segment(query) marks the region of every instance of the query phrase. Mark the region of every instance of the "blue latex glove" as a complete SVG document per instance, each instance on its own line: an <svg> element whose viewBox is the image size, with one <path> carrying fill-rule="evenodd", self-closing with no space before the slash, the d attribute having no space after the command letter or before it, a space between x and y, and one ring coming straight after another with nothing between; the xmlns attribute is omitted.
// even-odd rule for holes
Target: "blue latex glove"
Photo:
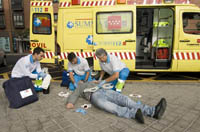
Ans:
<svg viewBox="0 0 200 132"><path fill-rule="evenodd" d="M141 105L142 103L139 101L137 101L137 104Z"/></svg>
<svg viewBox="0 0 200 132"><path fill-rule="evenodd" d="M45 72L41 72L39 73L38 74L38 78L42 77L44 79L45 78L47 74L43 73Z"/></svg>
<svg viewBox="0 0 200 132"><path fill-rule="evenodd" d="M75 112L79 112L83 114L84 116L86 113L86 111L85 110L81 108L77 108L75 111Z"/></svg>
<svg viewBox="0 0 200 132"><path fill-rule="evenodd" d="M76 83L74 83L74 87L77 88L78 86L78 84Z"/></svg>
<svg viewBox="0 0 200 132"><path fill-rule="evenodd" d="M102 81L98 84L98 87L100 88L107 82L104 80Z"/></svg>

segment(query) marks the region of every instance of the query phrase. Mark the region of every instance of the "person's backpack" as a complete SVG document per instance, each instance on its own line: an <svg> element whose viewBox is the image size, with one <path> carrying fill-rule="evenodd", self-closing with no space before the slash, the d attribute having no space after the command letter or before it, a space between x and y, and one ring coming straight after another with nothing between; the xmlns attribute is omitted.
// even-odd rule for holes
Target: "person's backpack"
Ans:
<svg viewBox="0 0 200 132"><path fill-rule="evenodd" d="M34 89L34 87L32 81L29 77L23 77L21 78L12 78L4 82L3 85L4 90L7 97L10 105L8 106L11 108L19 108L23 106L34 102L38 100L38 98L37 94Z"/></svg>
<svg viewBox="0 0 200 132"><path fill-rule="evenodd" d="M62 74L62 79L61 86L64 87L69 87L70 80L69 76L69 72L65 71L63 71Z"/></svg>

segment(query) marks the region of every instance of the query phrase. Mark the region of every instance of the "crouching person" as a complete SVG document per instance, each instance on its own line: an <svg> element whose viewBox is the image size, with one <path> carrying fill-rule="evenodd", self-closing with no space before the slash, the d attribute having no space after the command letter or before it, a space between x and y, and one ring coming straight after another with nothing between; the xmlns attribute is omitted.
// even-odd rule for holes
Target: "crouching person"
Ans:
<svg viewBox="0 0 200 132"><path fill-rule="evenodd" d="M109 55L104 48L100 48L96 50L95 54L99 60L99 62L101 69L100 77L97 83L99 83L98 87L99 86L100 87L104 84L108 82L112 83L114 86L113 90L117 91L117 92L121 93L126 81L129 74L129 70L125 64L115 56L113 55ZM111 76L102 81L103 76L104 77L105 72L109 74Z"/></svg>
<svg viewBox="0 0 200 132"><path fill-rule="evenodd" d="M42 70L40 65L40 61L43 59L45 51L42 48L38 47L34 49L32 54L30 54L19 59L15 65L11 73L11 77L14 78L21 78L25 76L27 76L33 79L37 79L42 78L43 81L41 82L40 89L39 87L35 87L36 92L37 91L41 91L44 90L44 91L48 89L50 84L51 76L43 71Z"/></svg>
<svg viewBox="0 0 200 132"><path fill-rule="evenodd" d="M68 60L69 60L68 64L68 68L69 76L71 81L69 85L69 89L72 91L73 91L77 88L79 80L80 81L87 82L92 81L92 79L90 71L89 65L86 59L84 58L78 57L72 52L68 54Z"/></svg>
<svg viewBox="0 0 200 132"><path fill-rule="evenodd" d="M132 119L136 119L139 123L144 123L144 120L143 115L152 117L156 119L160 119L163 115L166 109L167 104L166 99L162 98L157 105L152 107L144 104L138 104L127 96L121 94L121 93L111 90L100 88L99 90L96 83L91 82L89 83L83 83L77 87L75 91L69 96L65 106L69 109L74 108L74 106L79 96L80 96L86 99L92 103L92 104L98 108L121 117ZM95 87L98 90L94 91Z"/></svg>

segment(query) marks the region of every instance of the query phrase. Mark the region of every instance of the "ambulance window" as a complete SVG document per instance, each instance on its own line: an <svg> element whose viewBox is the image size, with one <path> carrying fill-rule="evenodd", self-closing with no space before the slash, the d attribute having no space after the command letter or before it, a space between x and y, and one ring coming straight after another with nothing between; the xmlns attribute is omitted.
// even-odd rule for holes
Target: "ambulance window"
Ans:
<svg viewBox="0 0 200 132"><path fill-rule="evenodd" d="M99 34L109 34L132 33L133 31L133 12L129 11L125 11L127 12L104 12L102 13L98 12L97 14L96 23L97 23L96 27L97 31L95 31Z"/></svg>
<svg viewBox="0 0 200 132"><path fill-rule="evenodd" d="M200 34L200 13L183 13L183 28L185 33L190 34Z"/></svg>
<svg viewBox="0 0 200 132"><path fill-rule="evenodd" d="M36 34L51 34L51 16L50 14L46 14L36 13L34 14L33 15L33 24L32 22L33 28L33 33Z"/></svg>

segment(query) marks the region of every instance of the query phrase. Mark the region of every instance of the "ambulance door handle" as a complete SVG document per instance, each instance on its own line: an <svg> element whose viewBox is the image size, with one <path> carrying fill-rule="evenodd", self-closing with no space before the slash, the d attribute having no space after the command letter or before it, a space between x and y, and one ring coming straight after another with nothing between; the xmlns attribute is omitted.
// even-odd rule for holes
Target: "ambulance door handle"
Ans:
<svg viewBox="0 0 200 132"><path fill-rule="evenodd" d="M125 42L135 42L135 40L125 40Z"/></svg>
<svg viewBox="0 0 200 132"><path fill-rule="evenodd" d="M29 40L32 42L39 42L39 40Z"/></svg>
<svg viewBox="0 0 200 132"><path fill-rule="evenodd" d="M180 40L180 42L190 42L190 40Z"/></svg>

